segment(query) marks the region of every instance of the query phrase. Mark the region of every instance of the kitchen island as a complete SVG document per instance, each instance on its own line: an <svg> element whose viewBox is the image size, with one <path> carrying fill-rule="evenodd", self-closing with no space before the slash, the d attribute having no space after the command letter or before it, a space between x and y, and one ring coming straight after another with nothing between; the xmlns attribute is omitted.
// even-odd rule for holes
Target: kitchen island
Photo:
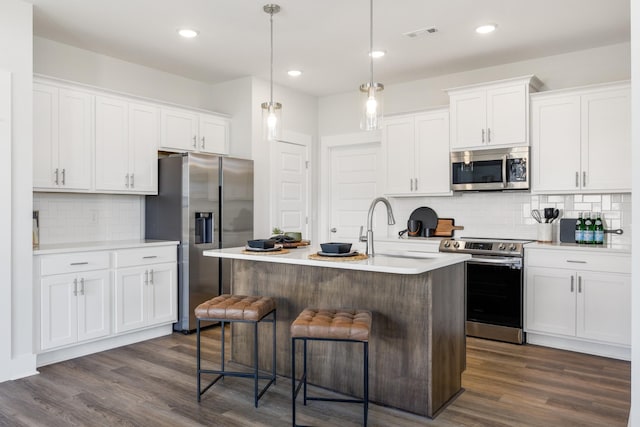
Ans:
<svg viewBox="0 0 640 427"><path fill-rule="evenodd" d="M372 402L430 417L436 416L461 390L461 375L465 367L464 262L469 255L434 253L412 253L379 254L361 261L323 260L309 259L309 255L317 253L318 248L297 248L283 254L247 253L241 247L204 251L205 256L232 259L232 291L236 294L274 296L277 304L277 373L291 377L290 324L305 307L329 308L356 308L370 310L373 316L372 332L370 342L370 398ZM325 342L309 344L309 383L348 394L362 395L362 370L360 348ZM232 330L232 358L236 362L250 366L253 342L248 325L234 324ZM270 328L264 327L260 332L261 355L271 350ZM260 367L266 370L270 361L262 358Z"/></svg>

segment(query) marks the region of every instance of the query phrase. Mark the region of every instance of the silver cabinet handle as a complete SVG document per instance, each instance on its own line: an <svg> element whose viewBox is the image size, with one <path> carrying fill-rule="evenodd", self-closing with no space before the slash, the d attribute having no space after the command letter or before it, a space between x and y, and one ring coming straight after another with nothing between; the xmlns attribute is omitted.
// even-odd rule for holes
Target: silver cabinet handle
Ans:
<svg viewBox="0 0 640 427"><path fill-rule="evenodd" d="M489 127L487 130L487 142L490 143L491 141L491 131Z"/></svg>
<svg viewBox="0 0 640 427"><path fill-rule="evenodd" d="M55 175L55 185L59 185L59 170L60 169L56 168L54 173Z"/></svg>
<svg viewBox="0 0 640 427"><path fill-rule="evenodd" d="M481 140L482 143L485 143L485 129L482 129L481 132L482 135Z"/></svg>
<svg viewBox="0 0 640 427"><path fill-rule="evenodd" d="M72 266L83 265L87 265L90 263L88 262L74 262L69 264Z"/></svg>
<svg viewBox="0 0 640 427"><path fill-rule="evenodd" d="M201 143L201 148L204 149L205 147L205 138L203 135L201 138L202 145Z"/></svg>
<svg viewBox="0 0 640 427"><path fill-rule="evenodd" d="M125 185L128 189L129 185L129 174L126 174L125 181Z"/></svg>
<svg viewBox="0 0 640 427"><path fill-rule="evenodd" d="M419 179L415 178L415 183L414 188L415 186L415 191L419 190L418 189L418 180Z"/></svg>
<svg viewBox="0 0 640 427"><path fill-rule="evenodd" d="M582 291L582 280L581 276L578 276L578 292L581 293Z"/></svg>
<svg viewBox="0 0 640 427"><path fill-rule="evenodd" d="M152 268L150 271L150 284L154 284L154 271Z"/></svg>
<svg viewBox="0 0 640 427"><path fill-rule="evenodd" d="M413 179L411 177L410 182L410 191L414 191Z"/></svg>
<svg viewBox="0 0 640 427"><path fill-rule="evenodd" d="M145 275L144 284L147 285L148 285L149 276L148 274L148 270L145 271Z"/></svg>
<svg viewBox="0 0 640 427"><path fill-rule="evenodd" d="M64 167L62 170L62 185L66 185L66 170Z"/></svg>
<svg viewBox="0 0 640 427"><path fill-rule="evenodd" d="M332 233L336 233L337 231L338 230L334 227L330 229L331 234Z"/></svg>
<svg viewBox="0 0 640 427"><path fill-rule="evenodd" d="M80 295L84 295L85 294L84 279L85 278L81 278L80 281L81 287L80 291Z"/></svg>
<svg viewBox="0 0 640 427"><path fill-rule="evenodd" d="M574 263L585 264L587 263L587 261L579 260L566 260L566 262L570 263Z"/></svg>
<svg viewBox="0 0 640 427"><path fill-rule="evenodd" d="M75 278L73 284L74 282L74 290L73 292L74 296L77 296L78 292L77 287L77 278Z"/></svg>
<svg viewBox="0 0 640 427"><path fill-rule="evenodd" d="M570 292L573 293L574 291L574 276L571 276Z"/></svg>
<svg viewBox="0 0 640 427"><path fill-rule="evenodd" d="M148 256L143 256L143 259L150 259L157 258L157 256L155 255L150 255Z"/></svg>
<svg viewBox="0 0 640 427"><path fill-rule="evenodd" d="M193 137L193 147L196 148L197 144L197 140L195 134Z"/></svg>
<svg viewBox="0 0 640 427"><path fill-rule="evenodd" d="M134 175L132 172L130 175L130 187L133 188L134 188Z"/></svg>
<svg viewBox="0 0 640 427"><path fill-rule="evenodd" d="M586 187L587 183L586 182L586 171L583 171L583 187Z"/></svg>
<svg viewBox="0 0 640 427"><path fill-rule="evenodd" d="M579 186L579 173L580 172L576 171L575 176L575 185L577 189Z"/></svg>

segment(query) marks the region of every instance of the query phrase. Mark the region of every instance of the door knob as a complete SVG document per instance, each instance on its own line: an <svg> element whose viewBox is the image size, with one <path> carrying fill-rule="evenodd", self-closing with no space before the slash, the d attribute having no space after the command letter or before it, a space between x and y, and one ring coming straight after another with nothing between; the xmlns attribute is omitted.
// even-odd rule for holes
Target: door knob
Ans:
<svg viewBox="0 0 640 427"><path fill-rule="evenodd" d="M330 229L331 234L332 233L336 233L337 231L338 230L334 227Z"/></svg>

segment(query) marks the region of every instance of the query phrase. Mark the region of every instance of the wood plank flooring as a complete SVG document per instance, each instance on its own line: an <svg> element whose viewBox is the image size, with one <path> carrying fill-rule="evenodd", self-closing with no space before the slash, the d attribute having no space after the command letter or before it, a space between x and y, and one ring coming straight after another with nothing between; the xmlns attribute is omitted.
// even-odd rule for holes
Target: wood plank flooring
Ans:
<svg viewBox="0 0 640 427"><path fill-rule="evenodd" d="M228 378L217 384L204 395L200 404L196 402L195 379L195 335L176 334L44 367L39 375L0 384L0 426L269 426L285 426L290 424L290 380L283 377L262 397L258 410L253 407L251 380ZM464 392L434 420L371 404L368 419L371 426L605 426L626 426L630 402L630 363L531 345L519 346L471 338L467 338L467 368L463 377ZM361 405L320 402L312 402L307 406L298 405L299 423L317 426L356 426L361 424ZM205 331L206 357L217 362L220 350L218 342L220 327ZM332 394L327 391L311 388L317 394Z"/></svg>

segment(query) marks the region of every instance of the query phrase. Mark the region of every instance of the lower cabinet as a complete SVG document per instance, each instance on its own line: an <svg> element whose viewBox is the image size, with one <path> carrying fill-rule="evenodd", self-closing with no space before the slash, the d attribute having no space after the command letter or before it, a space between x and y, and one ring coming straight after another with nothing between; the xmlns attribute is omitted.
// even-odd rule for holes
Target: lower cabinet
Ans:
<svg viewBox="0 0 640 427"><path fill-rule="evenodd" d="M629 348L631 341L631 292L630 259L628 255L605 255L588 251L570 251L536 250L527 252L525 259L526 283L526 308L525 329L530 337L547 336L557 338L566 338L563 348L572 349L572 340L580 344L575 350L589 352L587 344L591 343L602 348L605 353L595 353L606 355L606 345Z"/></svg>
<svg viewBox="0 0 640 427"><path fill-rule="evenodd" d="M34 281L40 309L37 314L39 331L39 352L43 353L55 350L80 347L84 344L90 345L110 339L118 340L120 336L138 331L147 331L159 326L169 325L177 320L177 246L172 243L165 246L149 245L124 249L104 250L88 250L58 254L35 255L34 264Z"/></svg>

